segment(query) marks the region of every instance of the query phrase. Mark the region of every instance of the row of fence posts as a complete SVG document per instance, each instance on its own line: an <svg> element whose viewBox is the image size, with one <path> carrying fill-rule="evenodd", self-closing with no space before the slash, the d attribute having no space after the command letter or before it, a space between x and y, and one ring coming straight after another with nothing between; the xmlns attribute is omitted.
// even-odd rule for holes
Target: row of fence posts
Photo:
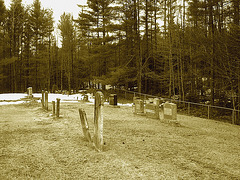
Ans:
<svg viewBox="0 0 240 180"><path fill-rule="evenodd" d="M227 108L222 108L224 111L224 109L227 110L231 110L232 111L232 115L231 120L232 118L232 124L238 124L236 116L236 114L238 111L233 109ZM211 117L211 106L209 105L201 105L203 106L207 106L207 116L209 120ZM188 115L190 115L190 104L192 103L188 102L187 101L188 107L188 111L187 109Z"/></svg>
<svg viewBox="0 0 240 180"><path fill-rule="evenodd" d="M52 115L55 116L56 114L56 117L59 117L60 113L60 100L58 97L56 100L57 102L55 106L55 101L52 101ZM48 111L48 91L46 91L42 90L42 101L41 99L42 104L42 108Z"/></svg>
<svg viewBox="0 0 240 180"><path fill-rule="evenodd" d="M86 114L84 110L80 108L79 111L80 118L84 136L90 142L92 142L96 150L101 151L103 150L103 113L104 97L103 93L99 91L100 92L96 92L95 96L94 111L94 134L92 139L89 131L89 127ZM56 117L59 117L60 109L60 100L61 99L57 98L57 103L55 106L55 101L52 101L52 111L53 117L56 113ZM42 101L41 99L42 104L42 108L48 111L48 91L46 91L42 90Z"/></svg>
<svg viewBox="0 0 240 180"><path fill-rule="evenodd" d="M231 120L232 124L239 124L240 122L238 122L237 117L237 112L240 113L240 111L238 110L227 108L224 109L232 111ZM199 105L208 107L207 108L207 118L210 119L211 117L211 108L215 108L210 106L212 105L208 105L200 104ZM130 92L133 93L133 97L138 97L135 95L139 95L141 98L141 95L144 99L143 100L144 102L147 98L147 94L143 94L135 92ZM187 104L187 114L190 115L191 113L191 102L181 102L185 104ZM124 94L126 100L127 98L127 91L124 91ZM172 100L174 101L176 100ZM179 101L176 101L177 102ZM181 103L180 101L179 102Z"/></svg>

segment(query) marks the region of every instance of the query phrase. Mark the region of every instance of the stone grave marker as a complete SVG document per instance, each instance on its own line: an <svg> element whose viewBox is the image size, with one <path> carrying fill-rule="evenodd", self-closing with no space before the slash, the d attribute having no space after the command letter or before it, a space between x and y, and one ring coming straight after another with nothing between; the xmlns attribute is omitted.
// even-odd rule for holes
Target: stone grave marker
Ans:
<svg viewBox="0 0 240 180"><path fill-rule="evenodd" d="M165 102L167 103L164 103L163 107L163 111L164 119L170 121L168 122L173 121L177 121L177 105L173 103Z"/></svg>
<svg viewBox="0 0 240 180"><path fill-rule="evenodd" d="M163 106L164 108L164 103L163 103L159 105L159 118L160 120L164 120L164 111L163 113L164 109Z"/></svg>
<svg viewBox="0 0 240 180"><path fill-rule="evenodd" d="M83 98L83 101L88 102L89 100L88 95L86 93Z"/></svg>
<svg viewBox="0 0 240 180"><path fill-rule="evenodd" d="M137 97L134 97L133 99L133 103L134 113L139 114L144 114L144 101Z"/></svg>
<svg viewBox="0 0 240 180"><path fill-rule="evenodd" d="M117 94L110 94L109 97L109 105L112 105L117 106Z"/></svg>
<svg viewBox="0 0 240 180"><path fill-rule="evenodd" d="M154 98L153 100L153 104L157 105L158 107L160 104L160 99L158 98Z"/></svg>
<svg viewBox="0 0 240 180"><path fill-rule="evenodd" d="M146 116L150 118L159 119L159 106L153 103L149 103L145 105L145 110Z"/></svg>
<svg viewBox="0 0 240 180"><path fill-rule="evenodd" d="M27 90L27 92L28 96L32 96L32 87L28 87Z"/></svg>

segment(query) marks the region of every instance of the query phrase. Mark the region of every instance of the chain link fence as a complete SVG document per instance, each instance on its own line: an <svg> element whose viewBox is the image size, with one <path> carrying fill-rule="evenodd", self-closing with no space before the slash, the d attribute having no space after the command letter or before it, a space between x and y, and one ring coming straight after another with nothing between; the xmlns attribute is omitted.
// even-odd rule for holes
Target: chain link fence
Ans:
<svg viewBox="0 0 240 180"><path fill-rule="evenodd" d="M114 93L118 95L119 102L126 103L132 103L133 101L133 97L137 97L141 98L146 104L146 100L153 98L159 98L162 103L167 102L171 102L177 104L178 112L179 114L183 114L193 116L221 121L230 123L240 125L240 110L233 109L224 107L214 106L205 104L197 103L190 102L173 99L164 98L157 96L131 91L119 89L114 89L116 90L111 90L110 93Z"/></svg>

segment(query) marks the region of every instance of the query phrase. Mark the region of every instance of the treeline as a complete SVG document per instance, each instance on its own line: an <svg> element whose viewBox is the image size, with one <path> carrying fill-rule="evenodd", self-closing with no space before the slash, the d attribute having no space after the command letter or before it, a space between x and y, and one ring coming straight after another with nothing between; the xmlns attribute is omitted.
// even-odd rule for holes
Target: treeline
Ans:
<svg viewBox="0 0 240 180"><path fill-rule="evenodd" d="M140 92L178 98L185 100L197 102L204 102L209 101L212 105L229 106L239 109L240 97L240 37L239 14L239 0L99 0L88 0L86 6L79 6L79 16L76 20L69 14L63 13L57 28L61 33L61 47L53 32L53 20L51 10L42 8L39 0L34 0L33 4L25 7L21 4L21 0L13 0L9 9L5 9L4 2L0 0L0 79L2 92L13 92L24 91L28 86L32 86L35 92L45 88L52 90L58 89L63 90L79 89L87 86L99 88L108 84L129 89L136 89Z"/></svg>

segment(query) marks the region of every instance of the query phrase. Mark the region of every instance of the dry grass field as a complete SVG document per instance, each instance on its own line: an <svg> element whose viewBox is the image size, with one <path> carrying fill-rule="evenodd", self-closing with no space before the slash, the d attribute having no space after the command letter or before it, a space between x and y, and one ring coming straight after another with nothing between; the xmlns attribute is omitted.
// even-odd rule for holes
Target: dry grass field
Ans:
<svg viewBox="0 0 240 180"><path fill-rule="evenodd" d="M108 106L104 106L104 152L98 152L83 137L78 111L80 107L86 111L91 133L93 135L93 105L79 102L80 103L61 103L61 117L57 119L50 116L51 111L44 111L38 103L14 105L0 106L0 180L11 179L172 179L240 179L240 126L233 125L216 121L180 115L177 117L181 121L179 126L133 114L131 107L125 107L115 108Z"/></svg>

